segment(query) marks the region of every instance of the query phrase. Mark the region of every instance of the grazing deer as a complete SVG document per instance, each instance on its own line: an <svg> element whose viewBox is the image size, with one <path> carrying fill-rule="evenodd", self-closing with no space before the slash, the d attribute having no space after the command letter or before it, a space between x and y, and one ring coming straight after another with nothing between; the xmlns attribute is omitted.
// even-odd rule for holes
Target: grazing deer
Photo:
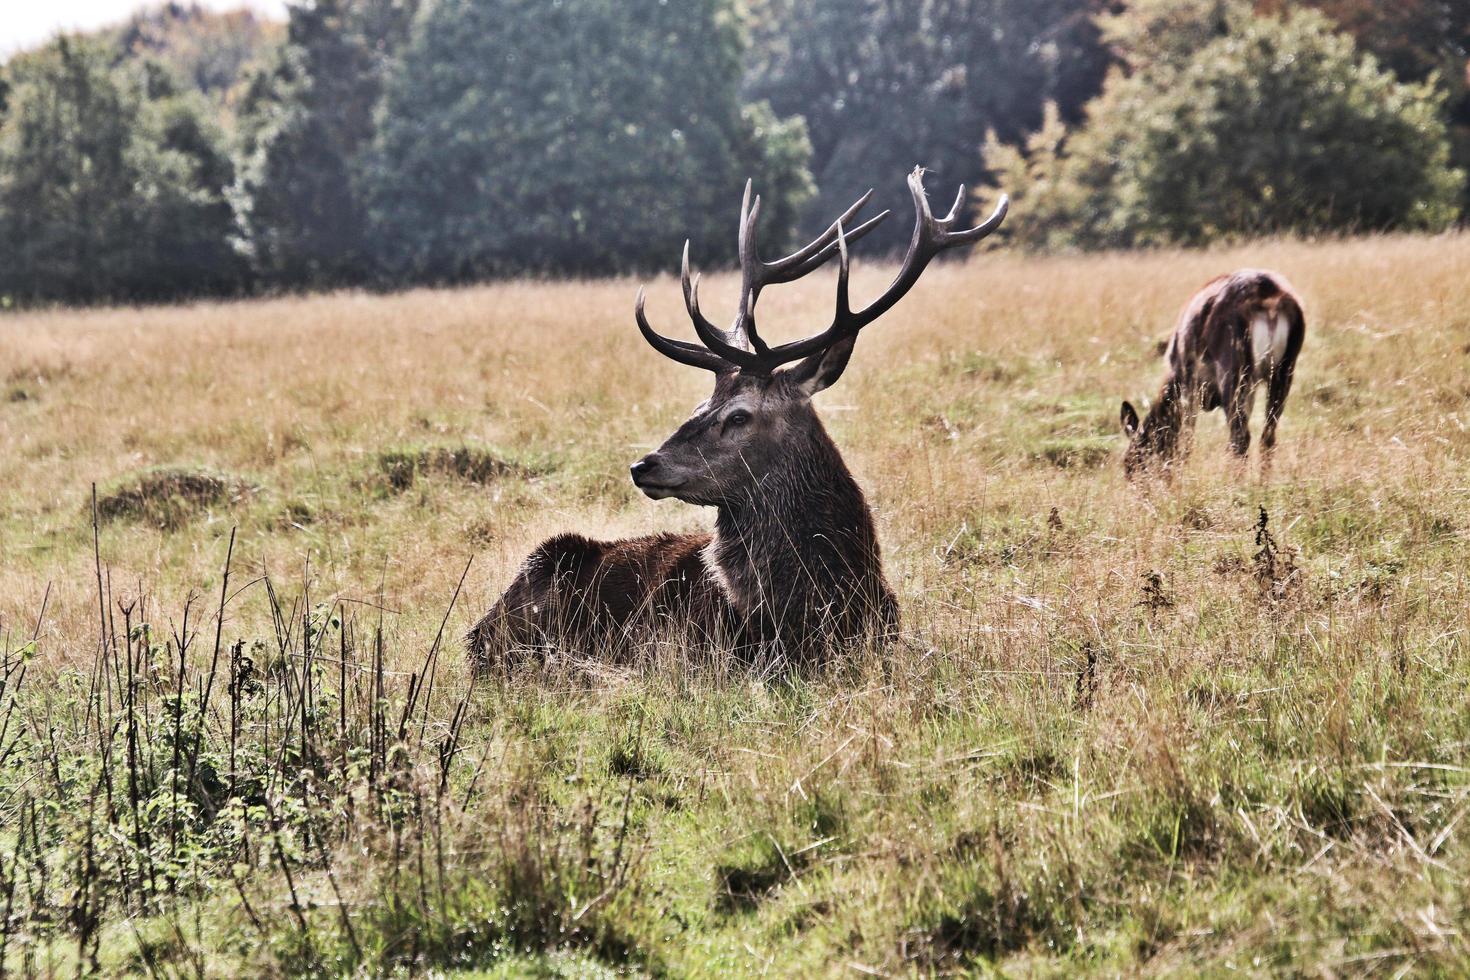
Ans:
<svg viewBox="0 0 1470 980"><path fill-rule="evenodd" d="M983 225L954 231L965 197L963 188L946 218L932 217L918 168L907 178L917 214L911 243L896 278L878 298L856 312L848 303L849 246L889 215L886 211L849 230L847 226L870 200L871 191L848 209L816 240L777 262L761 261L755 240L760 198L751 203L749 183L742 204L738 243L741 278L739 310L729 331L717 328L700 312L698 276L691 278L687 242L681 276L684 301L702 346L661 336L648 325L641 288L635 305L638 328L651 347L677 362L714 373L714 391L659 448L631 465L632 480L650 499L672 498L717 509L714 533L662 534L605 543L569 533L545 541L526 559L514 581L466 639L476 668L506 663L510 651L560 646L584 654L616 652L632 639L672 628L688 638L757 648L793 659L815 659L835 646L891 634L898 626L898 603L884 576L875 526L867 502L811 404L812 396L837 382L847 365L859 332L889 310L913 287L933 257L948 248L976 243L1000 226L1008 207L1004 198ZM795 281L835 258L839 259L835 315L827 328L815 336L772 347L756 331L755 305L764 287Z"/></svg>
<svg viewBox="0 0 1470 980"><path fill-rule="evenodd" d="M1168 370L1160 395L1143 421L1127 400L1121 406L1121 423L1130 441L1124 457L1125 473L1131 478L1154 463L1167 466L1188 452L1188 439L1198 412L1224 408L1230 431L1230 448L1237 457L1246 457L1250 441L1249 419L1257 383L1268 383L1266 419L1260 437L1263 465L1267 467L1305 333L1305 320L1300 299L1283 277L1269 271L1246 269L1212 279L1193 296L1182 312L1165 354Z"/></svg>

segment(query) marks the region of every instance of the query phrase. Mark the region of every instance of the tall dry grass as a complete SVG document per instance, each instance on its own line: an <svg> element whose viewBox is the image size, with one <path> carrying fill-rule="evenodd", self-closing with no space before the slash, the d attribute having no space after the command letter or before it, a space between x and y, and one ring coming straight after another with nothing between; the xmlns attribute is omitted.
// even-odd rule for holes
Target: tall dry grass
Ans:
<svg viewBox="0 0 1470 980"><path fill-rule="evenodd" d="M642 856L592 944L564 921L521 948L494 938L466 963L540 955L600 957L672 973L948 970L997 961L1018 972L1304 969L1353 973L1465 968L1467 757L1467 450L1470 446L1470 238L1262 242L1225 251L1043 258L993 252L931 270L911 297L863 336L849 372L818 406L878 513L888 570L904 601L906 644L811 677L776 681L686 665L669 649L641 667L525 677L470 695L451 643L420 709L439 735L466 703L462 782L488 770L501 795L448 806L451 869L511 877L540 860L506 854L482 862L474 832L534 803L526 834L590 841L578 805L596 806L592 823ZM471 289L8 316L0 324L0 632L17 651L37 630L30 681L87 675L98 658L98 565L113 604L147 594L161 635L193 592L216 595L231 531L238 527L223 642L271 636L277 616L259 580L341 611L386 610L385 668L401 679L419 670L469 558L475 558L445 630L453 638L479 614L529 547L558 529L610 535L707 525L709 513L636 495L625 470L706 395L707 378L652 353L631 324L632 281L504 284ZM1195 456L1172 487L1137 492L1118 473L1117 402L1151 395L1161 376L1157 346L1191 290L1214 274L1245 265L1270 267L1292 279L1308 303L1308 334L1269 482L1229 464L1219 414L1203 418ZM386 908L381 854L354 852L334 877L308 847L299 872L322 893L341 886L358 933L455 941L441 926L505 895L445 890L443 902ZM224 963L306 963L298 946L249 942L228 883L194 920ZM761 320L772 337L814 331L830 317L830 278L770 291ZM90 488L108 501L179 469L223 486L102 521L94 550ZM344 927L330 896L302 934L346 963L384 962ZM675 280L653 283L649 314L670 332L685 331ZM595 897L554 859L549 909ZM255 903L289 917L294 899L266 862ZM707 283L707 309L728 308L737 283L722 275ZM869 264L854 275L857 295L876 293L891 270ZM7 814L35 773L5 774ZM16 709L43 733L43 701ZM1256 536L1263 509L1275 553Z"/></svg>

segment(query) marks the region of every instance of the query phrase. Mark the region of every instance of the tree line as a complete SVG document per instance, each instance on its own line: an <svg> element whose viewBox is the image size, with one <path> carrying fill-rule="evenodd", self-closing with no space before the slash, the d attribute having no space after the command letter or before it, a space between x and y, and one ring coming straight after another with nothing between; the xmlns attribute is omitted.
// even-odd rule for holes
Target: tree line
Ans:
<svg viewBox="0 0 1470 980"><path fill-rule="evenodd" d="M917 162L977 188L976 209L1003 187L1017 200L1008 232L1018 244L1051 249L1186 244L1265 233L1448 227L1460 217L1470 150L1469 0L1312 0L679 0L302 0L283 26L172 2L98 34L61 36L0 66L0 304L141 302L267 290L450 283L521 274L594 275L668 268L686 237L704 265L731 261L730 213L748 176L763 195L763 237L772 242L814 232L861 192L876 184L880 205L905 210L901 176ZM878 246L899 247L907 232L895 221Z"/></svg>

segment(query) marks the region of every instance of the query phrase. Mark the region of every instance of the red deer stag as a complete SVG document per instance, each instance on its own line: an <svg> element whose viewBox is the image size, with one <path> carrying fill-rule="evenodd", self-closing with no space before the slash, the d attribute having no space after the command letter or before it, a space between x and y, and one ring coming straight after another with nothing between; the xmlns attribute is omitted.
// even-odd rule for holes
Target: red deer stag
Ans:
<svg viewBox="0 0 1470 980"><path fill-rule="evenodd" d="M635 304L638 327L651 347L677 362L714 373L714 391L659 448L631 465L632 480L650 499L672 498L717 509L714 533L664 534L607 542L568 533L545 541L527 557L511 585L466 638L476 669L508 665L512 653L560 648L583 655L613 653L635 638L673 630L681 636L801 660L817 659L835 646L891 634L898 626L898 605L883 573L879 544L867 502L811 404L811 397L839 380L861 330L890 309L913 287L931 260L943 250L980 241L1002 224L1006 200L977 228L954 230L965 201L964 187L946 218L932 216L918 168L907 178L917 213L911 243L896 277L880 296L858 311L849 306L849 245L887 217L887 211L849 230L848 225L868 202L871 191L847 210L816 240L777 262L761 261L755 240L760 198L751 203L748 183L739 224L740 301L731 329L720 330L700 310L697 276L691 279L686 242L682 275L683 298L702 346L661 336L647 322L642 289ZM762 289L808 275L838 257L836 311L828 328L813 337L771 347L757 332L754 312Z"/></svg>
<svg viewBox="0 0 1470 980"><path fill-rule="evenodd" d="M1124 457L1125 472L1130 478L1153 465L1168 466L1186 453L1197 412L1224 408L1230 432L1230 448L1237 457L1246 457L1250 441L1249 419L1257 383L1268 383L1266 416L1260 439L1264 467L1268 464L1306 330L1301 300L1283 277L1268 271L1246 269L1212 279L1193 296L1182 312L1166 350L1167 374L1160 394L1143 421L1127 400L1121 406L1121 423L1130 441Z"/></svg>

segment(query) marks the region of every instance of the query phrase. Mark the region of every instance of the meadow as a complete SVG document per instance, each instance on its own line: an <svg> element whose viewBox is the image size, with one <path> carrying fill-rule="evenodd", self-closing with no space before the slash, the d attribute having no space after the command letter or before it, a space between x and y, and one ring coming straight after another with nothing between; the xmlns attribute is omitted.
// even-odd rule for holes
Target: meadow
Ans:
<svg viewBox="0 0 1470 980"><path fill-rule="evenodd" d="M557 663L471 683L459 641L538 540L561 529L607 536L707 526L710 512L637 494L626 472L707 394L708 377L647 349L633 325L631 279L4 315L0 330L0 965L14 975L929 975L1465 975L1470 952L1470 236L1263 242L1216 250L1039 258L996 249L932 269L905 302L863 334L846 377L816 402L877 513L889 577L903 601L904 641L801 674L761 673L661 644L624 663ZM1140 489L1122 479L1118 403L1157 391L1161 342L1190 291L1214 274L1248 264L1282 271L1306 298L1309 330L1269 479L1228 461L1220 413L1202 417L1195 453L1171 485ZM828 323L833 279L817 276L764 297L764 332L781 340ZM649 316L668 334L689 336L674 278L650 283ZM892 268L856 259L855 300L880 290ZM705 310L728 310L738 283L726 274L705 283Z"/></svg>

